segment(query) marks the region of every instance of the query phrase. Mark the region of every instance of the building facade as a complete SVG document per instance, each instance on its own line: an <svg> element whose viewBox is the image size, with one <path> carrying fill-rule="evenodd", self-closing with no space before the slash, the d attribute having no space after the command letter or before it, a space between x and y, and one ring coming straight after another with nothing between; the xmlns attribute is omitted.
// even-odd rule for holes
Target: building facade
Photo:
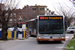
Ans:
<svg viewBox="0 0 75 50"><path fill-rule="evenodd" d="M26 21L37 17L37 15L45 15L45 8L47 8L47 6L43 5L45 6L41 5L37 5L31 6L27 5L25 6L21 9L16 9L13 13L12 12L10 16L8 25L11 26L13 26L18 23L22 23L26 22ZM4 4L0 4L2 6L0 6L3 10L4 8ZM7 13L6 15L8 15Z"/></svg>
<svg viewBox="0 0 75 50"><path fill-rule="evenodd" d="M53 12L55 11L52 11L47 8L45 12L45 15L57 15Z"/></svg>
<svg viewBox="0 0 75 50"><path fill-rule="evenodd" d="M37 17L37 15L44 15L45 13L45 8L48 6L44 6L38 5L32 6L26 5L28 6L25 6L21 9L17 9L16 12L16 16L17 14L16 20L18 23L22 23L26 22L26 21ZM20 20L20 18L21 18L21 19Z"/></svg>
<svg viewBox="0 0 75 50"><path fill-rule="evenodd" d="M2 11L4 8L4 4L1 4L0 2L0 7Z"/></svg>

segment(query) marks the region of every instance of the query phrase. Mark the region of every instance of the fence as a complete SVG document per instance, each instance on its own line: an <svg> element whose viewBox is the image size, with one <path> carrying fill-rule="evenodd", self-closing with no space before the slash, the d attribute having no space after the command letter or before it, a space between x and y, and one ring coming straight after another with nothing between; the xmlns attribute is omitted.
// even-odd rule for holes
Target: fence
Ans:
<svg viewBox="0 0 75 50"><path fill-rule="evenodd" d="M28 38L28 30L24 31L22 31L22 38Z"/></svg>
<svg viewBox="0 0 75 50"><path fill-rule="evenodd" d="M8 32L7 39L18 39L19 32L17 31L6 31ZM22 38L27 38L28 36L28 32L26 31L22 31ZM2 31L0 31L0 38L2 38Z"/></svg>

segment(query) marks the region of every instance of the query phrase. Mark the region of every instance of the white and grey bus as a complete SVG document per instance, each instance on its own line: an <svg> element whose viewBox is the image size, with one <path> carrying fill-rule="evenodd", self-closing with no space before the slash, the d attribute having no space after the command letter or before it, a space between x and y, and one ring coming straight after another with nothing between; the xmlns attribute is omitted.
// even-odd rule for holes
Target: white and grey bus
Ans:
<svg viewBox="0 0 75 50"><path fill-rule="evenodd" d="M28 32L30 36L36 36L36 20L38 19L35 18L27 21L26 20L26 25Z"/></svg>
<svg viewBox="0 0 75 50"><path fill-rule="evenodd" d="M56 16L52 15L54 16L43 15L39 15L38 17L37 15L37 40L38 42L43 41L65 41L65 22L64 18L66 18L64 16L60 16L54 15Z"/></svg>
<svg viewBox="0 0 75 50"><path fill-rule="evenodd" d="M44 41L65 41L65 18L64 20L65 17L64 16L54 15L50 16L52 15L38 15L37 18L26 22L27 26L27 28L30 32L31 35L37 35L37 42Z"/></svg>

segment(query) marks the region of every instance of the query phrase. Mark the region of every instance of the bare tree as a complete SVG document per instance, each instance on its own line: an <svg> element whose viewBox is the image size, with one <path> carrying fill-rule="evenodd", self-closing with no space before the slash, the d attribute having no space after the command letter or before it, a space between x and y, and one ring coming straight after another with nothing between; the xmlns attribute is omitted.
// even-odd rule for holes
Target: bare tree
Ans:
<svg viewBox="0 0 75 50"><path fill-rule="evenodd" d="M58 9L60 10L57 10L54 6L54 8L58 15L62 15L65 16L65 21L67 21L68 26L69 26L72 19L73 19L73 15L75 12L74 10L73 12L74 8L72 7L70 7L64 2L64 5L61 4L59 1L59 8ZM64 7L65 4L66 9L64 9L63 5Z"/></svg>
<svg viewBox="0 0 75 50"><path fill-rule="evenodd" d="M1 4L5 5L2 7L0 4L0 22L2 25L2 40L7 40L7 33L8 35L7 31L8 27L9 18L12 12L13 13L14 12L19 3L20 2L16 3L16 0L1 0L0 3Z"/></svg>

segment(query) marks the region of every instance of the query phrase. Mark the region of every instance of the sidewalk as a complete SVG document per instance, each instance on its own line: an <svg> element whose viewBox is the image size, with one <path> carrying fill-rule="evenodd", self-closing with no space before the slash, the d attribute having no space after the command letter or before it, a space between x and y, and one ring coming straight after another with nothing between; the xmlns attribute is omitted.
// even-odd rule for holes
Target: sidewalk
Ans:
<svg viewBox="0 0 75 50"><path fill-rule="evenodd" d="M17 40L21 40L30 39L28 38L22 38L22 34L18 34L18 39L8 40L6 41L0 40L0 43L4 43L10 41Z"/></svg>

